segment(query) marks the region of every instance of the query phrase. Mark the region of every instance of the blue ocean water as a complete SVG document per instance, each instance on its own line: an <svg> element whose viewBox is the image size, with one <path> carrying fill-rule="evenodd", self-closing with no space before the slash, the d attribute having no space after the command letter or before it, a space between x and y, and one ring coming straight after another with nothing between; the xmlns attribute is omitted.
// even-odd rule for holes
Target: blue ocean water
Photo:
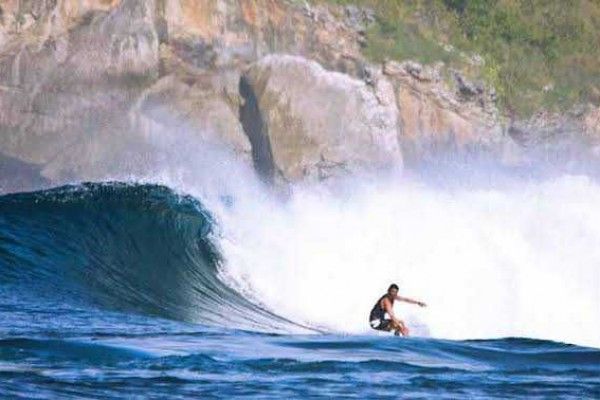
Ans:
<svg viewBox="0 0 600 400"><path fill-rule="evenodd" d="M600 398L600 349L526 338L454 341L430 338L337 334L299 325L246 298L218 278L221 256L213 240L214 223L209 212L193 197L178 195L162 185L82 184L32 193L11 194L0 197L0 398L78 399L83 398L121 399L198 398L246 397L255 398L309 397L342 398L574 398Z"/></svg>

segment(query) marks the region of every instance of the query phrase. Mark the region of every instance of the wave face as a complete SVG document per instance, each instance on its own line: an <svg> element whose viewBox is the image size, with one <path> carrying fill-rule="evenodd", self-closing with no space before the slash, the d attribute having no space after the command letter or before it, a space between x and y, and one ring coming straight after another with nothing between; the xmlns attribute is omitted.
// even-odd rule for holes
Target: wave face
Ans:
<svg viewBox="0 0 600 400"><path fill-rule="evenodd" d="M39 296L68 297L71 301L185 321L201 322L205 324L275 331L288 323L243 298L219 279L220 254L213 243L213 221L200 202L189 196L178 195L164 186L109 183L68 186L39 192L5 195L0 198L0 282L14 291L33 291Z"/></svg>

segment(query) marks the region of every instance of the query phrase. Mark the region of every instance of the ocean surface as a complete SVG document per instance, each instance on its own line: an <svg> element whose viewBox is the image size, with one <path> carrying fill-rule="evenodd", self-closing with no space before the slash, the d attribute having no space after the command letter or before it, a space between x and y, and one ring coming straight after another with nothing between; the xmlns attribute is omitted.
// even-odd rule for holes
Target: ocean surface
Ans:
<svg viewBox="0 0 600 400"><path fill-rule="evenodd" d="M456 398L600 399L600 285L598 268L600 231L597 184L584 178L569 177L523 187L502 189L434 190L405 184L400 194L386 186L368 186L361 194L345 194L328 203L315 191L300 192L281 206L257 195L249 206L235 196L193 196L166 186L146 183L92 183L0 196L0 399L172 399L245 397L252 398ZM367 329L368 310L392 281L399 281L402 294L427 301L427 310L399 304L396 311L408 322L415 336L400 338Z"/></svg>

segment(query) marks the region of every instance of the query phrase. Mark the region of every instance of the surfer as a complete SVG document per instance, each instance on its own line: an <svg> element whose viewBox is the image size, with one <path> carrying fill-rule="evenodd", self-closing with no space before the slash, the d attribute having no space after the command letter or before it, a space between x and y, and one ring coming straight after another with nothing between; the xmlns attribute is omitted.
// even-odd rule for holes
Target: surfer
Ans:
<svg viewBox="0 0 600 400"><path fill-rule="evenodd" d="M427 305L423 302L404 297L398 296L399 287L395 284L391 284L388 289L387 293L380 298L371 310L369 318L370 325L373 329L385 331L394 331L395 335L409 336L409 331L405 323L396 317L393 311L393 305L395 300L402 301L422 307ZM389 319L385 318L387 313Z"/></svg>

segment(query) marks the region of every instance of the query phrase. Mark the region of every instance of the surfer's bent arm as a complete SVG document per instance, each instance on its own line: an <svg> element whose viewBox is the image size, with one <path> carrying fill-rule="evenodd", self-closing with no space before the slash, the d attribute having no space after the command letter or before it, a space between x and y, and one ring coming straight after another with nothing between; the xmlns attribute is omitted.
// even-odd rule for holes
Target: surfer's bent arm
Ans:
<svg viewBox="0 0 600 400"><path fill-rule="evenodd" d="M397 296L396 295L396 300L418 305L422 307L425 307L426 305L425 303L420 301L405 297Z"/></svg>
<svg viewBox="0 0 600 400"><path fill-rule="evenodd" d="M393 321L400 322L398 318L394 315L393 308L393 307L390 301L387 298L383 300L383 307L386 312L390 317Z"/></svg>

